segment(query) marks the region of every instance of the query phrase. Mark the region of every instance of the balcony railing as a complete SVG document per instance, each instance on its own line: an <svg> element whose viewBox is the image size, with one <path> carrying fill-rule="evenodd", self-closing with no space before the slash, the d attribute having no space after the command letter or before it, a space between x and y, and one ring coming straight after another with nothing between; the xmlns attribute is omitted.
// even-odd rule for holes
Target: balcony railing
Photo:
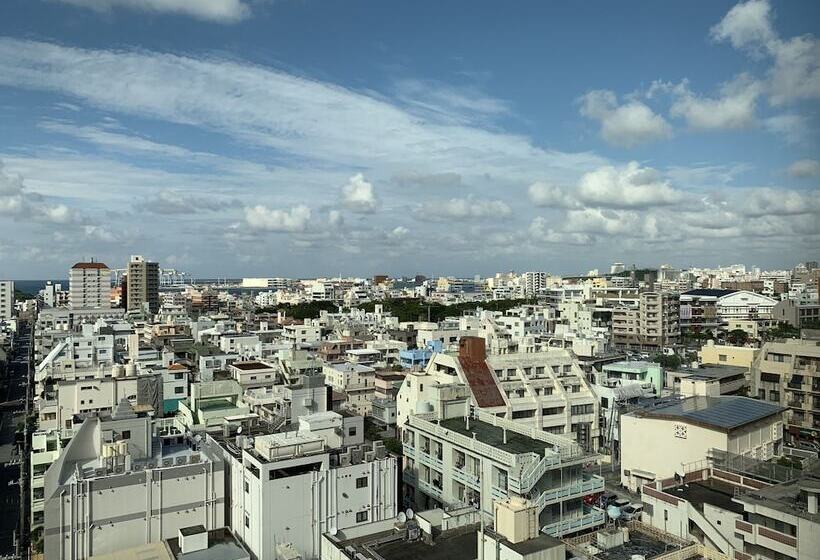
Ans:
<svg viewBox="0 0 820 560"><path fill-rule="evenodd" d="M550 504L569 499L580 497L597 492L603 491L605 487L604 478L594 475L585 476L583 480L554 489L543 492L537 499L537 504L539 513L545 507Z"/></svg>
<svg viewBox="0 0 820 560"><path fill-rule="evenodd" d="M558 537L588 529L602 525L605 521L605 512L597 508L592 508L584 507L584 515L570 518L566 518L560 521L546 525L542 528L542 532L554 537Z"/></svg>

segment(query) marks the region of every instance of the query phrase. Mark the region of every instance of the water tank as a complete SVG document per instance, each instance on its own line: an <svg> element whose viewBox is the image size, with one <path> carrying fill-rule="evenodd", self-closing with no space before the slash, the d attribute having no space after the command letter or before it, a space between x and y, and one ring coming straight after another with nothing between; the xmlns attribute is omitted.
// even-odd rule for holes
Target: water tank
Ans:
<svg viewBox="0 0 820 560"><path fill-rule="evenodd" d="M136 364L132 363L130 363L125 366L125 375L130 377L136 375Z"/></svg>
<svg viewBox="0 0 820 560"><path fill-rule="evenodd" d="M120 378L124 376L125 374L125 369L124 365L120 364L114 364L112 367L112 376L115 378Z"/></svg>

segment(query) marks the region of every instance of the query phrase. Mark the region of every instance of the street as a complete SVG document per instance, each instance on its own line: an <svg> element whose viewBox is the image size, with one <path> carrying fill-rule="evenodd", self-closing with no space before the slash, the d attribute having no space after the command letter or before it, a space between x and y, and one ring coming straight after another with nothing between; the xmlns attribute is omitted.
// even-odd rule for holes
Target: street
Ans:
<svg viewBox="0 0 820 560"><path fill-rule="evenodd" d="M25 405L27 392L28 360L31 343L31 334L29 324L21 322L19 335L16 339L14 348L10 354L6 375L2 380L0 408L0 508L4 514L0 516L0 557L11 556L16 553L16 533L24 513L21 509L20 492L20 470L25 463L21 464L17 443L15 439L18 423L25 420Z"/></svg>

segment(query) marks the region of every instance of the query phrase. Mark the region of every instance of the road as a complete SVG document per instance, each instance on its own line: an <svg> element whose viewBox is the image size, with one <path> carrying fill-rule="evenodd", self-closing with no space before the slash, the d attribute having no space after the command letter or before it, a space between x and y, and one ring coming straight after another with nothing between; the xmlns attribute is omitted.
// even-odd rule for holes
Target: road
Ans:
<svg viewBox="0 0 820 560"><path fill-rule="evenodd" d="M20 331L16 339L14 348L10 354L6 375L2 380L0 391L0 509L4 514L0 516L0 557L12 556L16 553L17 535L21 520L27 514L21 508L21 490L19 484L22 464L16 435L17 424L25 419L25 405L27 396L28 358L30 354L31 334L29 324L20 322Z"/></svg>

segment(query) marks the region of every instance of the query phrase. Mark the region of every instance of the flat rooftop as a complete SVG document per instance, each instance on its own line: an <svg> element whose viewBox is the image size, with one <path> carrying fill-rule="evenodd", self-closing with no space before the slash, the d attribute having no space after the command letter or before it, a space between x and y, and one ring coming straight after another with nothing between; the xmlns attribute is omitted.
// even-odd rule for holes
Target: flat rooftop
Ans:
<svg viewBox="0 0 820 560"><path fill-rule="evenodd" d="M709 504L734 513L742 514L744 510L743 506L731 500L733 497L734 487L728 484L712 479L706 481L690 483L678 487L666 489L665 492L672 495L678 496L692 504L702 512L704 504Z"/></svg>
<svg viewBox="0 0 820 560"><path fill-rule="evenodd" d="M257 361L252 361L248 362L235 362L231 364L231 366L244 371L250 371L262 369L271 369L273 366Z"/></svg>
<svg viewBox="0 0 820 560"><path fill-rule="evenodd" d="M507 429L506 442L504 444L504 436L502 428L476 419L471 418L468 431L464 418L454 418L440 421L439 425L444 428L468 437L472 438L474 433L476 439L481 442L512 454L535 453L542 456L545 448L552 447L548 442L534 439Z"/></svg>
<svg viewBox="0 0 820 560"><path fill-rule="evenodd" d="M672 373L687 374L690 378L711 379L717 379L717 380L740 375L745 375L749 370L749 368L737 366L723 365L708 365L695 368L679 368Z"/></svg>
<svg viewBox="0 0 820 560"><path fill-rule="evenodd" d="M441 536L437 538L433 545L429 545L420 540L412 542L401 540L378 547L376 552L386 560L475 560L478 556L477 536L475 530L466 533L450 536Z"/></svg>

